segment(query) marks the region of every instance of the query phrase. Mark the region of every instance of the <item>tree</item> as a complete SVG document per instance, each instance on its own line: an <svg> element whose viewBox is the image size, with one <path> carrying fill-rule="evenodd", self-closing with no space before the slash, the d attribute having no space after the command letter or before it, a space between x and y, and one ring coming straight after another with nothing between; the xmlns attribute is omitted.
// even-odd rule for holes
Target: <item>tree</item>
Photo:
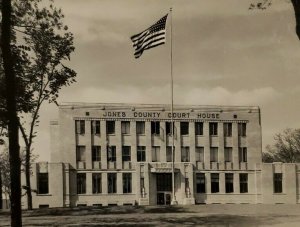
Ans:
<svg viewBox="0 0 300 227"><path fill-rule="evenodd" d="M293 129L287 128L289 129L286 129L281 133L276 134L274 137L275 142L273 146L269 145L266 148L267 152L263 156L263 161L266 162L280 162L293 163L300 162L300 129Z"/></svg>

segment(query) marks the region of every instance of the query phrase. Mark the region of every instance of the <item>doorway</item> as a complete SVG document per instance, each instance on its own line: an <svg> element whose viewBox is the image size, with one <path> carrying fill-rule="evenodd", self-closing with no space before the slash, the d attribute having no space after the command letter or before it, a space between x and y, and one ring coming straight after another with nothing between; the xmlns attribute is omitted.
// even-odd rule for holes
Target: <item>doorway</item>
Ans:
<svg viewBox="0 0 300 227"><path fill-rule="evenodd" d="M157 194L157 205L170 205L171 203L172 185L172 177L171 173L160 173L156 175Z"/></svg>

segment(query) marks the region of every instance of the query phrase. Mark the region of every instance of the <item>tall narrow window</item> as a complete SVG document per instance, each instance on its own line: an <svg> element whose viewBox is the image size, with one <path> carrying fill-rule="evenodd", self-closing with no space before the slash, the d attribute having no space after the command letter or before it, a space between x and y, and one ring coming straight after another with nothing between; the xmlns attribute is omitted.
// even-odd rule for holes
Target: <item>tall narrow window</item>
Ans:
<svg viewBox="0 0 300 227"><path fill-rule="evenodd" d="M166 126L166 135L172 135L172 133L171 122L165 122Z"/></svg>
<svg viewBox="0 0 300 227"><path fill-rule="evenodd" d="M98 120L92 120L91 123L91 134L94 134L99 135L100 133L100 121Z"/></svg>
<svg viewBox="0 0 300 227"><path fill-rule="evenodd" d="M245 137L246 135L246 123L238 123L238 136L240 136Z"/></svg>
<svg viewBox="0 0 300 227"><path fill-rule="evenodd" d="M160 133L160 122L158 121L155 121L151 122L151 134L154 135L159 135Z"/></svg>
<svg viewBox="0 0 300 227"><path fill-rule="evenodd" d="M83 120L76 120L75 122L76 134L85 134L85 121Z"/></svg>
<svg viewBox="0 0 300 227"><path fill-rule="evenodd" d="M159 162L160 160L160 147L158 146L152 146L152 162Z"/></svg>
<svg viewBox="0 0 300 227"><path fill-rule="evenodd" d="M202 136L203 134L203 122L195 122L195 135L197 135Z"/></svg>
<svg viewBox="0 0 300 227"><path fill-rule="evenodd" d="M180 122L180 134L183 135L188 135L189 133L189 122Z"/></svg>
<svg viewBox="0 0 300 227"><path fill-rule="evenodd" d="M225 123L223 124L224 136L227 137L231 137L232 135L232 123Z"/></svg>
<svg viewBox="0 0 300 227"><path fill-rule="evenodd" d="M144 146L138 146L137 149L137 162L145 162L146 160L146 147Z"/></svg>
<svg viewBox="0 0 300 227"><path fill-rule="evenodd" d="M123 193L132 193L132 174L130 173L123 173Z"/></svg>
<svg viewBox="0 0 300 227"><path fill-rule="evenodd" d="M218 162L218 147L211 147L210 150L210 161L213 162Z"/></svg>
<svg viewBox="0 0 300 227"><path fill-rule="evenodd" d="M209 132L210 136L217 136L218 134L218 123L214 122L210 122L209 125Z"/></svg>
<svg viewBox="0 0 300 227"><path fill-rule="evenodd" d="M196 173L196 189L197 193L206 193L206 191L205 174L203 173Z"/></svg>
<svg viewBox="0 0 300 227"><path fill-rule="evenodd" d="M113 134L115 134L115 121L106 121L106 132L108 135Z"/></svg>
<svg viewBox="0 0 300 227"><path fill-rule="evenodd" d="M274 193L282 193L282 173L274 173L274 177L273 175L274 181Z"/></svg>
<svg viewBox="0 0 300 227"><path fill-rule="evenodd" d="M232 162L232 147L225 147L224 150L224 156L225 162Z"/></svg>
<svg viewBox="0 0 300 227"><path fill-rule="evenodd" d="M129 146L122 146L122 159L123 163L125 161L131 161L131 147Z"/></svg>
<svg viewBox="0 0 300 227"><path fill-rule="evenodd" d="M49 182L48 173L38 173L38 194L48 194L49 192Z"/></svg>
<svg viewBox="0 0 300 227"><path fill-rule="evenodd" d="M116 162L116 146L107 146L107 157L108 161L112 162Z"/></svg>
<svg viewBox="0 0 300 227"><path fill-rule="evenodd" d="M218 193L219 191L219 174L217 173L211 173L211 193Z"/></svg>
<svg viewBox="0 0 300 227"><path fill-rule="evenodd" d="M248 193L248 174L246 173L241 173L239 174L240 186L240 193Z"/></svg>
<svg viewBox="0 0 300 227"><path fill-rule="evenodd" d="M84 162L86 160L86 156L85 153L86 147L84 146L76 146L76 161L79 162Z"/></svg>
<svg viewBox="0 0 300 227"><path fill-rule="evenodd" d="M196 157L196 162L204 162L204 147L196 147L196 156L195 159Z"/></svg>
<svg viewBox="0 0 300 227"><path fill-rule="evenodd" d="M167 146L166 149L166 161L168 162L172 162L172 146Z"/></svg>
<svg viewBox="0 0 300 227"><path fill-rule="evenodd" d="M233 193L234 189L233 188L233 173L225 173L225 189L226 193Z"/></svg>
<svg viewBox="0 0 300 227"><path fill-rule="evenodd" d="M136 124L136 133L139 135L144 135L145 133L145 122L139 121L137 121Z"/></svg>
<svg viewBox="0 0 300 227"><path fill-rule="evenodd" d="M121 130L122 134L130 134L130 122L128 121L122 121L121 124Z"/></svg>
<svg viewBox="0 0 300 227"><path fill-rule="evenodd" d="M145 189L145 184L144 177L141 177L140 180L140 186L141 192L142 194L144 187Z"/></svg>
<svg viewBox="0 0 300 227"><path fill-rule="evenodd" d="M189 162L190 160L190 156L189 147L181 147L181 161L184 162Z"/></svg>
<svg viewBox="0 0 300 227"><path fill-rule="evenodd" d="M93 144L92 149L92 161L101 161L101 147L99 146L94 146Z"/></svg>
<svg viewBox="0 0 300 227"><path fill-rule="evenodd" d="M92 192L93 194L97 194L102 193L102 188L101 177L101 173L92 173Z"/></svg>
<svg viewBox="0 0 300 227"><path fill-rule="evenodd" d="M77 194L85 194L86 192L86 173L77 173Z"/></svg>
<svg viewBox="0 0 300 227"><path fill-rule="evenodd" d="M107 175L108 189L108 193L116 193L117 191L117 183L116 185L117 178L117 174L115 173L108 173Z"/></svg>
<svg viewBox="0 0 300 227"><path fill-rule="evenodd" d="M239 162L247 162L247 148L245 147L239 147Z"/></svg>

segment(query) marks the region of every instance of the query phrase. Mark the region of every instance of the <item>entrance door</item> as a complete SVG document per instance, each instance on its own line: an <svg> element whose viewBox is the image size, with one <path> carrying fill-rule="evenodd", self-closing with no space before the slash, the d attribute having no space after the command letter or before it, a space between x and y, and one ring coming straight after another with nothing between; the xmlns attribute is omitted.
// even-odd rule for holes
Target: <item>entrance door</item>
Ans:
<svg viewBox="0 0 300 227"><path fill-rule="evenodd" d="M170 205L171 203L171 193L167 192L158 192L157 195L157 205Z"/></svg>
<svg viewBox="0 0 300 227"><path fill-rule="evenodd" d="M156 175L157 193L157 205L170 205L171 203L172 184L172 175L169 173L160 173Z"/></svg>

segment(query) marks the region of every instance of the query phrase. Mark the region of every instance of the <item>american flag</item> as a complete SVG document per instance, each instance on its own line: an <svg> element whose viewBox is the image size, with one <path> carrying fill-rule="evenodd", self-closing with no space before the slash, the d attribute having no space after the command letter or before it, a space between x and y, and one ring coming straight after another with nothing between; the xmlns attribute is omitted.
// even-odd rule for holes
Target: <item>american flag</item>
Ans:
<svg viewBox="0 0 300 227"><path fill-rule="evenodd" d="M132 36L131 39L133 43L133 47L135 48L135 58L139 58L145 50L164 44L166 39L166 22L168 14L167 14L154 24L147 29L140 33Z"/></svg>

